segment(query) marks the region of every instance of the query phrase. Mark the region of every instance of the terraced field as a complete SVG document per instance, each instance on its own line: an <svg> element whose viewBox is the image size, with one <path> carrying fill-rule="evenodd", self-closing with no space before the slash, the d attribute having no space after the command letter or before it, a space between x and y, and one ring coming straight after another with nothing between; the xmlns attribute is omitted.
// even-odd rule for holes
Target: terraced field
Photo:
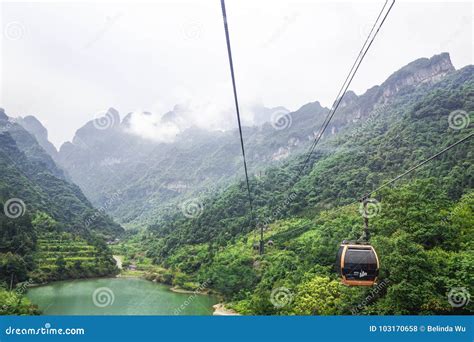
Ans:
<svg viewBox="0 0 474 342"><path fill-rule="evenodd" d="M83 238L69 233L47 233L39 236L37 243L37 251L35 255L35 261L38 267L36 271L32 275L33 278L41 282L58 279L79 278L85 278L97 276L109 275L115 272L115 265L110 253L106 248L94 245Z"/></svg>
<svg viewBox="0 0 474 342"><path fill-rule="evenodd" d="M95 247L90 245L85 241L79 237L66 233L58 234L43 235L38 240L38 244L37 263L42 270L55 270L58 266L56 261L63 259L67 266L73 265L78 259L82 263L93 263L95 259L94 255L96 251Z"/></svg>

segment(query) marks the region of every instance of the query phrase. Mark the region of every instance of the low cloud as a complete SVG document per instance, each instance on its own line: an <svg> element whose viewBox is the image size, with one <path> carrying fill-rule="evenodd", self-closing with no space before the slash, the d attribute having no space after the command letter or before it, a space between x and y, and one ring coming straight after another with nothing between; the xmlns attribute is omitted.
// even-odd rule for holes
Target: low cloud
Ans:
<svg viewBox="0 0 474 342"><path fill-rule="evenodd" d="M225 131L232 130L237 128L237 121L234 107L209 100L189 100L184 103L177 105L170 111L164 113L162 104L157 103L152 111L137 110L130 114L127 123L125 130L129 133L148 139L155 141L168 143L173 142L179 134L192 127L210 131ZM256 124L255 118L259 109L265 107L255 104L241 106L241 115L242 125L247 126L252 126Z"/></svg>
<svg viewBox="0 0 474 342"><path fill-rule="evenodd" d="M176 137L181 131L179 127L174 123L163 123L161 119L163 115L158 115L151 113L140 111L131 112L130 120L127 127L125 129L126 132L147 139L160 142L173 142Z"/></svg>

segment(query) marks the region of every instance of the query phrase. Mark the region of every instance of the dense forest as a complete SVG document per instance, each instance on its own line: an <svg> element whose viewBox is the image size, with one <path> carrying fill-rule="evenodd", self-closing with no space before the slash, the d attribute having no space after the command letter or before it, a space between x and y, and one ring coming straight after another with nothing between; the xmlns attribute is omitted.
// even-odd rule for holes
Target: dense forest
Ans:
<svg viewBox="0 0 474 342"><path fill-rule="evenodd" d="M215 131L194 127L183 130L174 141L161 142L130 134L131 121L136 113L129 113L121 120L118 112L111 108L102 119L104 126L97 129L97 123L91 121L79 129L71 142L64 143L55 157L58 162L81 188L94 205L107 207L107 212L127 228L144 228L156 222L156 217L184 202L187 198L212 194L239 180L243 171L239 146L239 135L237 130ZM296 111L290 113L282 107L253 109L254 116L266 118L261 124L242 127L246 143L249 172L260 176L270 166L278 167L288 159L304 152L316 135L329 110L316 101L304 105ZM413 61L396 72L380 85L374 86L359 96L350 91L346 93L336 116L331 121L323 138L327 140L354 126L358 122L366 122L376 106L381 113L383 108L413 88L440 78L454 71L449 55L444 53L430 58L423 58ZM176 106L173 110L163 115L159 122L164 125L179 124L189 115L185 106ZM44 138L43 129L32 130L41 142ZM119 200L109 201L117 192L121 193ZM153 114L145 112L146 117Z"/></svg>
<svg viewBox="0 0 474 342"><path fill-rule="evenodd" d="M54 280L110 275L116 274L118 270L105 241L122 232L123 228L112 221L110 217L95 209L85 197L79 187L72 183L66 173L58 167L53 160L38 143L36 139L20 125L9 118L2 109L0 113L0 205L2 212L0 219L0 310L1 314L19 314L38 313L25 296L27 285L40 284Z"/></svg>
<svg viewBox="0 0 474 342"><path fill-rule="evenodd" d="M64 145L58 153L48 141L44 128L33 116L15 121L0 111L0 244L0 314L39 314L38 310L24 295L28 286L58 280L117 275L119 271L111 254L123 255L123 267L134 265L144 278L187 290L202 289L202 284L221 297L228 307L242 314L272 315L469 314L474 310L472 302L462 306L451 304L448 293L455 291L467 296L474 288L474 256L472 242L474 235L474 139L469 139L392 184L372 194L370 222L371 240L382 263L377 285L371 288L342 286L334 267L336 252L342 240L355 240L361 236L364 222L358 201L362 196L456 142L474 133L474 66L455 71L447 53L432 57L416 60L394 73L381 85L372 87L360 96L348 91L341 100L341 107L307 164L305 152L315 137L328 111L317 102L309 103L293 113L284 113L288 123L283 129L267 122L244 129L250 166L250 187L254 210L250 211L242 170L237 131L209 132L191 127L171 143L149 142L126 133L129 115L121 121L117 111L108 110L114 124L104 129L97 129L92 121L79 129L73 141ZM163 117L168 120L178 120L180 109L176 108ZM261 230L266 252L262 256L258 249ZM126 232L112 217L129 228ZM265 118L269 109L261 109Z"/></svg>
<svg viewBox="0 0 474 342"><path fill-rule="evenodd" d="M204 282L224 296L238 312L246 314L352 314L361 302L367 303L356 310L358 314L442 314L472 312L472 304L461 308L452 307L445 296L453 288L466 288L472 291L474 262L471 243L474 232L473 216L474 152L472 139L456 147L392 186L372 195L379 205L375 217L371 218L372 242L378 252L382 265L379 281L383 286L374 296L373 289L351 288L341 285L333 268L338 244L345 239L356 239L361 235L363 223L358 204L351 204L366 193L474 131L468 124L460 128L450 126L449 115L454 111L462 110L472 117L474 110L474 68L470 66L455 72L438 83L411 89L398 96L387 106L375 107L369 117L345 132L327 140L311 159L311 167L306 168L301 177L294 182L303 157L292 158L284 166L268 169L264 176L251 178L251 186L257 217L251 221L244 183L233 184L220 194L202 199L203 211L191 218L178 210L163 217L144 234L141 241L147 256L167 269L175 270L174 284L188 288ZM259 223L271 223L265 227L266 252L262 257L254 247L258 240ZM274 305L271 300L274 289L284 289L282 295L286 305ZM163 274L157 274L158 280L162 280Z"/></svg>

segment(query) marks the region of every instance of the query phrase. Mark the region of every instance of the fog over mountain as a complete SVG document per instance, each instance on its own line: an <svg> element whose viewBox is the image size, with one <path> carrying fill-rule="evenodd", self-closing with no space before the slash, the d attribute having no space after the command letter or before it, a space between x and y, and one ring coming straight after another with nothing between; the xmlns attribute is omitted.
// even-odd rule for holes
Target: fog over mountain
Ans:
<svg viewBox="0 0 474 342"><path fill-rule="evenodd" d="M151 1L120 3L99 0L92 3L1 2L2 20L11 30L2 41L2 88L0 92L0 107L5 107L12 116L35 115L49 130L49 139L58 149L63 142L71 140L76 130L110 107L116 108L123 116L130 112L145 111L160 115L172 110L176 104L187 105L192 111L192 124L202 128L221 129L237 124L228 112L233 111L233 99L219 2L212 1ZM370 1L353 3L326 1L293 2L289 0L263 1L228 1L227 5L239 95L245 121L252 122L254 115L248 113L255 104L271 108L281 105L295 112L302 104L318 99L324 107L330 106L384 1ZM372 46L351 88L359 95L372 85L382 83L393 71L417 58L449 51L454 65L459 68L472 63L472 49L466 48L472 44L472 2L415 2L400 0L397 4ZM148 127L159 119L150 118L148 126L134 128L153 139L156 135ZM177 127L170 127L158 135L171 139Z"/></svg>
<svg viewBox="0 0 474 342"><path fill-rule="evenodd" d="M236 125L235 110L230 108L222 112L216 104L210 103L198 105L190 103L180 105L176 105L171 111L164 113L154 113L146 111L137 111L127 114L124 119L126 126L125 131L143 138L153 140L159 142L173 142L178 134L192 127L210 131L226 131L234 129ZM283 107L271 108L266 108L261 105L255 105L251 106L243 106L241 110L242 118L242 125L249 126L261 125L272 120L272 114L286 113L290 111Z"/></svg>
<svg viewBox="0 0 474 342"><path fill-rule="evenodd" d="M468 297L474 290L474 123L473 2L448 2L397 0L352 1L232 0L148 0L129 2L71 0L56 2L0 2L0 80L0 315L204 315L241 315L324 316L473 315L474 304ZM191 303L187 293L200 296ZM233 62L228 51L231 39Z"/></svg>
<svg viewBox="0 0 474 342"><path fill-rule="evenodd" d="M189 197L199 197L219 190L242 176L240 149L237 130L233 127L235 123L235 114L230 110L212 125L206 125L200 111L213 110L209 107L195 107L191 104L173 106L173 110L163 113L140 111L122 114L113 108L97 113L96 118L77 130L72 142L65 142L57 153L45 138L48 134L45 128L33 117L24 118L18 121L37 138L39 143L64 169L69 177L78 184L95 207L102 207L120 223L128 227L146 227L165 211L177 206ZM316 101L304 105L296 111L290 112L283 107L267 108L260 106L245 109L244 134L250 171L254 175L259 175L270 166L284 163L304 151L316 135L325 116L329 110ZM347 92L336 115L323 136L320 153L334 153L333 149L323 144L343 131L350 130L364 122L373 113L382 113L392 104L416 89L437 83L455 71L448 53L443 53L429 58L419 58L396 71L381 84L370 88L360 96L351 91ZM116 198L119 192L121 198L110 203L110 198Z"/></svg>

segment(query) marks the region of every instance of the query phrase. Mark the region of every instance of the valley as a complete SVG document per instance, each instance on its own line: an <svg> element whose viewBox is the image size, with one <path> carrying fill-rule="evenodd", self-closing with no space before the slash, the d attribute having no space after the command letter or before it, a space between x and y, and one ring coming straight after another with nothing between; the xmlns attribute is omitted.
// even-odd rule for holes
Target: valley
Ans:
<svg viewBox="0 0 474 342"><path fill-rule="evenodd" d="M237 313L247 315L428 315L473 314L473 303L457 307L450 304L445 295L453 288L473 290L474 186L474 139L466 140L394 184L370 195L375 204L369 220L372 241L382 263L376 295L373 288L343 286L334 269L335 253L342 240L358 240L365 225L357 199L474 132L474 66L455 70L447 53L413 61L361 95L347 92L335 117L315 152L308 158L308 166L301 169L307 152L329 110L315 100L290 113L282 107L258 109L259 124L244 127L247 149L254 214L248 206L237 130L215 131L180 126L187 109L179 105L161 117L160 125L174 123L182 130L170 141L156 141L129 133L134 112L122 117L113 107L103 114L108 125L98 127L94 119L78 129L73 139L56 150L47 139L47 131L34 116L15 120L0 111L0 201L5 213L0 218L0 301L2 314L172 314L194 293L206 293L177 314L212 314L212 306L219 302ZM104 310L89 299L96 288L110 288L116 302ZM257 251L261 232L266 253ZM19 205L7 212L11 198Z"/></svg>
<svg viewBox="0 0 474 342"><path fill-rule="evenodd" d="M44 286L32 288L28 293L28 297L32 302L37 303L44 314L49 315L178 315L212 315L212 306L217 302L213 296L196 296L193 300L189 300L189 295L171 292L167 286L150 282L139 278L101 278L84 280L63 281ZM190 303L178 311L180 307L187 299ZM95 301L89 299L93 292ZM76 294L71 297L71 293Z"/></svg>

